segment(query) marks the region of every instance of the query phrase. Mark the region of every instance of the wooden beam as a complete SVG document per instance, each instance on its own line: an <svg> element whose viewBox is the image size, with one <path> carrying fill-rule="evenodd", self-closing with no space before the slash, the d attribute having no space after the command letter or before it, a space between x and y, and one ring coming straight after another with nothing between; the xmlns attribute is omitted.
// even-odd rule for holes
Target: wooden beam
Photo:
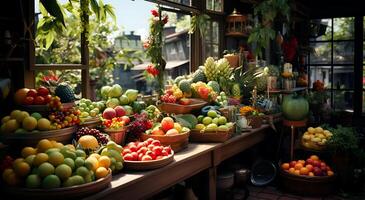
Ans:
<svg viewBox="0 0 365 200"><path fill-rule="evenodd" d="M90 86L89 61L89 50L88 46L89 42L88 40L89 32L89 16L87 12L83 12L82 9L81 10L81 20L84 20L84 23L81 24L84 25L83 30L81 34L81 64L86 67L82 70L81 76L82 82L81 88L82 86L82 97L86 98L90 98L91 95L90 90ZM88 1L84 0L80 0L80 6L81 8L86 4L88 4Z"/></svg>
<svg viewBox="0 0 365 200"><path fill-rule="evenodd" d="M183 5L185 4L180 4L175 2L163 0L145 0L147 1L158 4L169 6L175 8L177 8L181 10L190 12L196 14L194 13L199 14L200 12L200 10L193 6Z"/></svg>
<svg viewBox="0 0 365 200"><path fill-rule="evenodd" d="M87 67L86 65L80 64L35 64L32 70L62 70L73 69L77 70L78 69L86 69Z"/></svg>

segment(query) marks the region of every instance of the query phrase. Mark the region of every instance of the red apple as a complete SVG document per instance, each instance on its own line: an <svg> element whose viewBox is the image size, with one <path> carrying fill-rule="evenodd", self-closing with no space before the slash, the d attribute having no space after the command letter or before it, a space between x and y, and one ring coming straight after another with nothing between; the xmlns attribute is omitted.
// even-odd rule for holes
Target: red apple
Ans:
<svg viewBox="0 0 365 200"><path fill-rule="evenodd" d="M296 161L291 161L289 164L291 168L294 168L296 164Z"/></svg>
<svg viewBox="0 0 365 200"><path fill-rule="evenodd" d="M36 96L38 97L35 97L34 102L35 105L44 105L45 104L45 100L44 97L40 96Z"/></svg>
<svg viewBox="0 0 365 200"><path fill-rule="evenodd" d="M125 116L126 112L124 108L121 106L116 106L114 109L116 113L116 116L119 117Z"/></svg>
<svg viewBox="0 0 365 200"><path fill-rule="evenodd" d="M103 118L106 119L111 119L115 117L116 117L116 111L112 108L106 108L103 113Z"/></svg>
<svg viewBox="0 0 365 200"><path fill-rule="evenodd" d="M321 176L322 174L322 170L320 168L316 167L314 167L313 170L314 175L317 176Z"/></svg>
<svg viewBox="0 0 365 200"><path fill-rule="evenodd" d="M313 162L313 166L316 167L320 168L319 167L321 166L319 161L315 160Z"/></svg>
<svg viewBox="0 0 365 200"><path fill-rule="evenodd" d="M166 117L162 119L161 123L161 127L164 132L166 132L171 129L174 128L174 120L170 117Z"/></svg>
<svg viewBox="0 0 365 200"><path fill-rule="evenodd" d="M125 124L128 124L130 122L130 118L127 116L122 116L121 119L122 117L122 122L123 120Z"/></svg>
<svg viewBox="0 0 365 200"><path fill-rule="evenodd" d="M46 104L50 102L52 98L53 97L49 94L50 95L47 95L44 97L45 101Z"/></svg>
<svg viewBox="0 0 365 200"><path fill-rule="evenodd" d="M327 166L325 162L321 162L320 165L321 167L325 167L326 169Z"/></svg>
<svg viewBox="0 0 365 200"><path fill-rule="evenodd" d="M309 164L313 165L313 160L309 158L306 160L306 164Z"/></svg>
<svg viewBox="0 0 365 200"><path fill-rule="evenodd" d="M45 87L43 86L41 86L37 89L38 95L43 96L43 97L48 95L49 94L49 90Z"/></svg>
<svg viewBox="0 0 365 200"><path fill-rule="evenodd" d="M32 105L34 101L34 97L30 96L28 96L24 99L23 104L28 105Z"/></svg>
<svg viewBox="0 0 365 200"><path fill-rule="evenodd" d="M30 96L34 98L37 96L37 91L34 89L29 89L28 93L27 91L27 96Z"/></svg>
<svg viewBox="0 0 365 200"><path fill-rule="evenodd" d="M153 135L165 135L165 132L160 129L155 129L150 133Z"/></svg>

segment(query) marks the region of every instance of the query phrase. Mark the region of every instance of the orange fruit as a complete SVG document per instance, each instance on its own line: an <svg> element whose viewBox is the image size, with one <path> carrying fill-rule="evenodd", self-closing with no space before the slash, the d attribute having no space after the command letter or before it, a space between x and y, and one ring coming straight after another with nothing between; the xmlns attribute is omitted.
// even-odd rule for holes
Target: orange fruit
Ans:
<svg viewBox="0 0 365 200"><path fill-rule="evenodd" d="M25 161L24 158L16 158L18 159L14 160L13 165L13 168L15 164L20 162L24 162Z"/></svg>
<svg viewBox="0 0 365 200"><path fill-rule="evenodd" d="M289 168L288 172L294 174L295 170L294 168Z"/></svg>
<svg viewBox="0 0 365 200"><path fill-rule="evenodd" d="M109 172L108 171L105 167L100 167L96 169L95 174L96 178L99 179L107 176Z"/></svg>
<svg viewBox="0 0 365 200"><path fill-rule="evenodd" d="M303 166L303 164L301 163L296 163L294 167L296 171L297 170L300 170Z"/></svg>
<svg viewBox="0 0 365 200"><path fill-rule="evenodd" d="M26 97L29 90L28 88L23 88L18 90L17 90L15 94L14 95L14 99L17 105L19 105L23 104L23 102L25 98Z"/></svg>
<svg viewBox="0 0 365 200"><path fill-rule="evenodd" d="M308 170L310 172L314 171L313 170L313 165L309 164L305 166Z"/></svg>
<svg viewBox="0 0 365 200"><path fill-rule="evenodd" d="M302 167L300 170L300 175L308 175L309 174L309 170L305 167Z"/></svg>
<svg viewBox="0 0 365 200"><path fill-rule="evenodd" d="M305 163L305 160L298 160L298 163L301 163L304 167Z"/></svg>
<svg viewBox="0 0 365 200"><path fill-rule="evenodd" d="M102 156L98 159L99 163L99 166L102 167L106 168L107 169L110 167L111 161L109 157L107 156Z"/></svg>
<svg viewBox="0 0 365 200"><path fill-rule="evenodd" d="M53 146L52 142L47 139L42 139L42 140L38 142L37 149L38 152L41 153L39 152L44 152L49 149L52 148L53 148Z"/></svg>
<svg viewBox="0 0 365 200"><path fill-rule="evenodd" d="M28 163L24 162L19 162L15 164L14 165L14 171L17 176L23 177L27 175L30 171L30 167Z"/></svg>
<svg viewBox="0 0 365 200"><path fill-rule="evenodd" d="M300 175L300 170L295 170L294 173L296 175Z"/></svg>
<svg viewBox="0 0 365 200"><path fill-rule="evenodd" d="M281 166L282 169L284 170L288 170L290 167L289 163L283 163Z"/></svg>
<svg viewBox="0 0 365 200"><path fill-rule="evenodd" d="M32 147L24 147L21 152L22 157L25 158L26 158L30 155L34 155L38 152L35 151L37 150Z"/></svg>
<svg viewBox="0 0 365 200"><path fill-rule="evenodd" d="M327 171L327 175L329 176L333 176L334 174L334 172L332 171Z"/></svg>
<svg viewBox="0 0 365 200"><path fill-rule="evenodd" d="M311 159L314 161L316 160L317 162L319 159L320 158L316 155L311 155L310 158Z"/></svg>
<svg viewBox="0 0 365 200"><path fill-rule="evenodd" d="M314 176L314 173L313 172L309 172L308 176L309 175L310 176Z"/></svg>

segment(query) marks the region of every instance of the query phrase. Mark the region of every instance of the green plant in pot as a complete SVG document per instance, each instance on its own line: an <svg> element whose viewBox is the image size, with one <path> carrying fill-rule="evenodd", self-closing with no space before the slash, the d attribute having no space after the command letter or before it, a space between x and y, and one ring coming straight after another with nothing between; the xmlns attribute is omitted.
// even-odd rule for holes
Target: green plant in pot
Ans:
<svg viewBox="0 0 365 200"><path fill-rule="evenodd" d="M276 35L276 31L272 27L273 22L280 19L283 23L289 21L290 8L288 0L265 0L255 6L254 11L254 15L259 17L259 23L256 23L248 39L248 43L252 44L256 46L255 53L258 57L262 57L262 51L268 45L270 41L274 39Z"/></svg>

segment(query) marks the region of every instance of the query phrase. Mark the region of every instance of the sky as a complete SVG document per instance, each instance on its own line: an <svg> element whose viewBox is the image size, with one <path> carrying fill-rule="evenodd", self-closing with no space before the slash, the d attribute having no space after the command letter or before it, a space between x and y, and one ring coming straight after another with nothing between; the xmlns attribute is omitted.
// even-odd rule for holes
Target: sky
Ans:
<svg viewBox="0 0 365 200"><path fill-rule="evenodd" d="M120 30L120 32L124 31L128 34L131 31L135 31L135 34L141 35L142 39L146 39L148 35L149 23L149 19L151 15L150 10L155 8L155 4L144 0L103 0L104 4L111 4L115 9L115 13L117 21L117 24ZM38 1L36 1L35 10L38 11ZM58 0L62 4L69 0Z"/></svg>

